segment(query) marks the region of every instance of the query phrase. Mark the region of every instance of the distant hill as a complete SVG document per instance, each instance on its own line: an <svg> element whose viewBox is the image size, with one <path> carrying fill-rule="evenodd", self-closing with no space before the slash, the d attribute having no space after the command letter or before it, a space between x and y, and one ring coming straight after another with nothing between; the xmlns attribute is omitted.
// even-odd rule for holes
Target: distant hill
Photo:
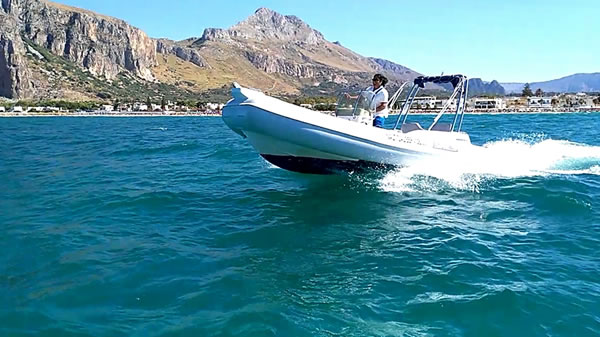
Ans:
<svg viewBox="0 0 600 337"><path fill-rule="evenodd" d="M504 96L505 94L505 88L498 82L494 80L490 82L485 82L478 78L469 79L469 96L487 95L491 95Z"/></svg>
<svg viewBox="0 0 600 337"><path fill-rule="evenodd" d="M472 78L468 80L468 91L469 97L486 95L497 96L503 96L506 94L504 88L498 82L494 80L490 82L486 82L479 78ZM448 91L452 91L453 89L451 84L445 84L441 86Z"/></svg>
<svg viewBox="0 0 600 337"><path fill-rule="evenodd" d="M573 93L578 92L600 92L600 73L582 73L576 74L553 80L541 82L536 82L530 83L530 88L534 91L538 89L538 88L545 92ZM526 83L500 83L505 89L507 93L517 93L521 92L525 84Z"/></svg>

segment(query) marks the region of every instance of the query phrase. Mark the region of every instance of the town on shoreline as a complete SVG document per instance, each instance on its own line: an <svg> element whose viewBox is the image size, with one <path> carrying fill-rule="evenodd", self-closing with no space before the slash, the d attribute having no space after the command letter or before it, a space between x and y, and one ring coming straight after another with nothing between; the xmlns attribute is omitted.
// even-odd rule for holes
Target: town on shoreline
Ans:
<svg viewBox="0 0 600 337"><path fill-rule="evenodd" d="M98 110L96 111L58 111L46 112L42 111L10 112L0 113L0 117L98 117L158 117L162 116L189 117L195 117L199 116L208 117L221 117L221 110L207 111L154 111L150 112L146 111L109 111ZM600 107L592 108L569 108L571 109L559 108L544 109L542 108L520 109L469 109L464 113L469 114L547 114L570 113L587 113L600 112ZM418 109L410 112L413 114L436 114L440 110L430 109ZM391 110L390 115L398 115L400 110ZM320 112L334 115L335 111L320 111Z"/></svg>
<svg viewBox="0 0 600 337"><path fill-rule="evenodd" d="M132 117L155 116L220 116L224 103L205 103L200 107L191 108L185 105L169 102L162 102L162 104L142 103L138 102L127 104L97 104L92 108L83 109L79 107L80 103L60 101L57 107L51 104L39 106L34 104L20 105L16 102L11 105L0 105L0 117L53 116L115 116ZM594 96L584 93L555 95L551 97L537 96L481 97L470 98L467 102L465 114L487 113L509 114L536 113L565 113L588 112L600 112L600 96ZM420 96L415 98L412 104L411 113L432 114L439 112L446 104L447 99L433 96ZM329 114L335 114L336 103L329 103L301 104L297 101L296 104L306 108ZM397 114L403 102L400 102L391 110L391 114ZM454 111L457 101L450 101L448 108Z"/></svg>

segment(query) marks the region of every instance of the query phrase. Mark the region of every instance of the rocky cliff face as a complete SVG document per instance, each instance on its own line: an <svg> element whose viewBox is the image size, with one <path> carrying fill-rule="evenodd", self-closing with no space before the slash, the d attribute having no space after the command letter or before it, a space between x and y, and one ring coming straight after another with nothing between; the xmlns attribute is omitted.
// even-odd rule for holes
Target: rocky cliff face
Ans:
<svg viewBox="0 0 600 337"><path fill-rule="evenodd" d="M13 9L16 10L18 9L18 4L19 0L2 0L1 3L2 10L7 14L11 14L13 11Z"/></svg>
<svg viewBox="0 0 600 337"><path fill-rule="evenodd" d="M19 34L18 8L16 0L2 0L2 11L0 11L0 96L12 98L24 96L28 96L32 94L32 85L30 79L30 72L24 59L26 51L25 46Z"/></svg>
<svg viewBox="0 0 600 337"><path fill-rule="evenodd" d="M200 67L209 67L208 63L204 59L200 54L198 50L192 48L180 46L173 41L165 39L157 39L156 42L157 47L156 51L161 54L171 54L185 61L190 62Z"/></svg>
<svg viewBox="0 0 600 337"><path fill-rule="evenodd" d="M34 83L31 79L26 55L28 44L42 47L53 54L61 57L84 69L95 76L111 80L124 70L146 80L155 80L151 70L157 63L156 41L150 38L142 31L118 19L112 18L87 11L42 0L1 0L0 23L0 96L26 98L35 94Z"/></svg>
<svg viewBox="0 0 600 337"><path fill-rule="evenodd" d="M324 66L320 70L318 66L307 64L300 64L289 61L284 58L252 51L246 51L244 54L247 59L257 68L267 73L279 73L300 78L311 78L328 73Z"/></svg>
<svg viewBox="0 0 600 337"><path fill-rule="evenodd" d="M56 55L60 55L87 70L94 75L112 79L120 72L124 70L129 71L144 79L153 80L151 68L157 64L155 42L142 31L129 25L121 20L99 15L83 10L39 0L24 0L20 7L20 22L23 35L35 44L44 47Z"/></svg>
<svg viewBox="0 0 600 337"><path fill-rule="evenodd" d="M413 73L415 72L406 67L387 60L382 59L378 58L369 58L370 60L374 62L378 65L379 69L396 73L400 74L404 73L409 74Z"/></svg>

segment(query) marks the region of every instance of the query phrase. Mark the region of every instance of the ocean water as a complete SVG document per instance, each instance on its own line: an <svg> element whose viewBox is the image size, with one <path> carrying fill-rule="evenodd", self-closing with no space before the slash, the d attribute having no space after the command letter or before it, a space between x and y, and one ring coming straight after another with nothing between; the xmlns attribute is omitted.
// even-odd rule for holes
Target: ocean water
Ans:
<svg viewBox="0 0 600 337"><path fill-rule="evenodd" d="M463 129L470 133L473 143L486 147L483 155L447 162L430 161L392 171L328 176L301 175L279 169L263 161L247 142L229 130L218 117L95 118L0 118L0 336L600 336L600 113L575 114L503 115L466 115Z"/></svg>

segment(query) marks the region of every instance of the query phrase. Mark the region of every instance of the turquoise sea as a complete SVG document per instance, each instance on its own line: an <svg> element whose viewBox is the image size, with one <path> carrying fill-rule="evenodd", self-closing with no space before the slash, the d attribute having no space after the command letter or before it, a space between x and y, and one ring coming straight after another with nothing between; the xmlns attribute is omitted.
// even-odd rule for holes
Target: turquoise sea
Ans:
<svg viewBox="0 0 600 337"><path fill-rule="evenodd" d="M93 118L0 118L0 336L600 336L600 113L523 115L466 115L463 129L470 133L473 143L487 147L485 156L452 162L427 162L393 171L321 176L305 175L284 171L265 162L248 144L215 117Z"/></svg>

